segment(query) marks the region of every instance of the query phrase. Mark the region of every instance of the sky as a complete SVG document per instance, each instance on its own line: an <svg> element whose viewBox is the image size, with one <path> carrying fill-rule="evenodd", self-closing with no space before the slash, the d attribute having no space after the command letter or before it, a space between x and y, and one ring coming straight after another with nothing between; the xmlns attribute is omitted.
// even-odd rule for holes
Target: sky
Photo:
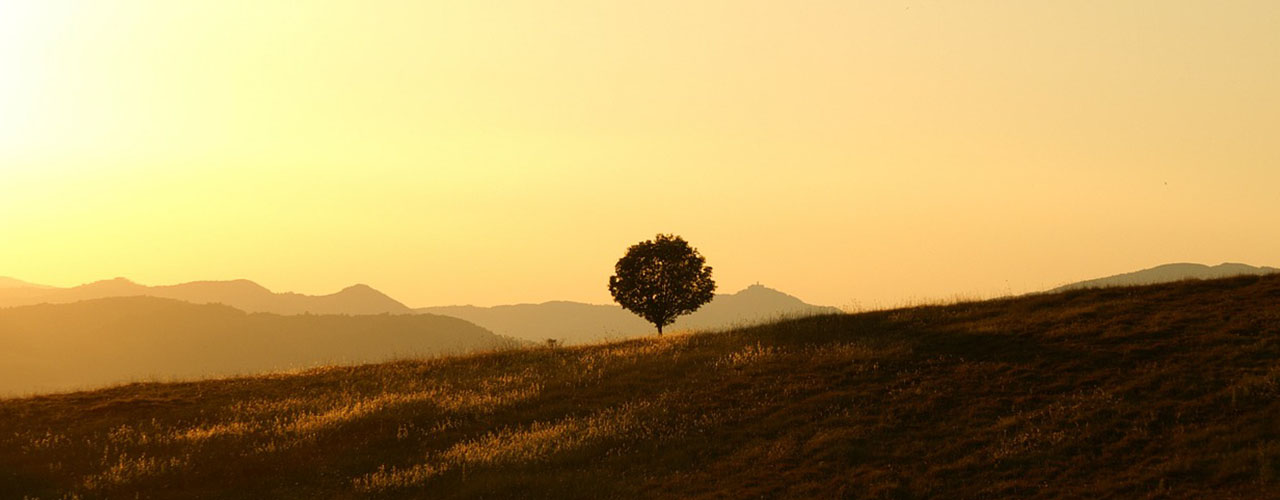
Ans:
<svg viewBox="0 0 1280 500"><path fill-rule="evenodd" d="M608 303L611 268L628 246L660 232L680 234L705 256L723 293L759 282L817 304L862 308L1021 293L1172 262L1280 264L1280 139L1280 1L668 1L326 1L0 1L0 275L62 287L120 276L154 286L195 280L249 278L277 291L323 294L364 282L412 306L569 301Z"/></svg>

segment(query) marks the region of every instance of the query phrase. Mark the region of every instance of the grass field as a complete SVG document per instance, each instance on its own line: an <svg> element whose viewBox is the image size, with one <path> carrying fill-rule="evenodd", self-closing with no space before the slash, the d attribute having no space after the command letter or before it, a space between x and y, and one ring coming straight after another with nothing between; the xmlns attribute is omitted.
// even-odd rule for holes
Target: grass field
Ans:
<svg viewBox="0 0 1280 500"><path fill-rule="evenodd" d="M877 498L1279 498L1280 493L1280 275L1097 290L783 321L755 327L570 348L530 348L469 356L320 369L301 373L183 383L136 384L93 391L0 401L0 498Z"/></svg>

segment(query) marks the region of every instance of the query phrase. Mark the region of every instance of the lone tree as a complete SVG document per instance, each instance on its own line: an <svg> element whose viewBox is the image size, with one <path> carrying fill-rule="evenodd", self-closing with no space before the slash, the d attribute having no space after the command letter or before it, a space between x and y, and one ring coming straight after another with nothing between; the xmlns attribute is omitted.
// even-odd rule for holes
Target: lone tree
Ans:
<svg viewBox="0 0 1280 500"><path fill-rule="evenodd" d="M705 259L680 236L659 234L654 238L631 246L615 266L615 275L610 277L609 289L615 300L624 308L642 317L656 326L659 334L679 316L693 312L713 298L716 285L711 277L712 269L705 265Z"/></svg>

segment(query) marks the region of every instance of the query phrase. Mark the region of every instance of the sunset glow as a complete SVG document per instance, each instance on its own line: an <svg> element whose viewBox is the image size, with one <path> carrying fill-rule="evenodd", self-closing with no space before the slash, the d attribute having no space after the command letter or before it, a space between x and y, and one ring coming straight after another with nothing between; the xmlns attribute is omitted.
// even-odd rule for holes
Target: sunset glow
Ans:
<svg viewBox="0 0 1280 500"><path fill-rule="evenodd" d="M608 304L607 277L627 246L661 232L682 235L706 257L723 292L760 282L821 305L875 307L929 299L1021 293L1170 262L1280 264L1274 219L1280 208L1280 1L980 2L567 1L367 2L17 1L0 6L0 276L63 287L122 275L147 285L247 277L277 291L325 293L365 282L412 306L573 300Z"/></svg>

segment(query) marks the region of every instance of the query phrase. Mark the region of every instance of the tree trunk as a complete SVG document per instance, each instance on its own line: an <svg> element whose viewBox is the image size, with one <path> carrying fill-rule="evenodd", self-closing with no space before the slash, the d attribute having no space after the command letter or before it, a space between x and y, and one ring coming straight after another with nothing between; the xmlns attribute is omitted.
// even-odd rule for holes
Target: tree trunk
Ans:
<svg viewBox="0 0 1280 500"><path fill-rule="evenodd" d="M658 335L661 336L663 331L663 327L662 325L658 325L657 330L658 328Z"/></svg>

